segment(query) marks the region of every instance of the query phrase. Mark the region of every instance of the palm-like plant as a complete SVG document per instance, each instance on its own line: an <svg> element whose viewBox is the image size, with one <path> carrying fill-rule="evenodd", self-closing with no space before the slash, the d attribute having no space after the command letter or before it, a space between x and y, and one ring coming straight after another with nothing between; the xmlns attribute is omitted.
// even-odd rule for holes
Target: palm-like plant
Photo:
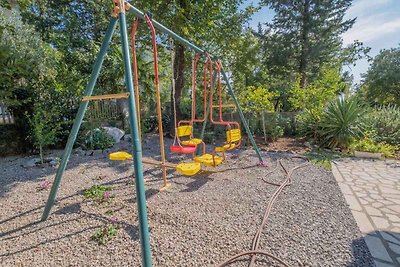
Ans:
<svg viewBox="0 0 400 267"><path fill-rule="evenodd" d="M347 148L352 139L358 139L363 136L365 129L362 120L364 109L354 97L347 97L342 95L328 105L321 119L321 124L320 135L324 143L331 148L338 147Z"/></svg>

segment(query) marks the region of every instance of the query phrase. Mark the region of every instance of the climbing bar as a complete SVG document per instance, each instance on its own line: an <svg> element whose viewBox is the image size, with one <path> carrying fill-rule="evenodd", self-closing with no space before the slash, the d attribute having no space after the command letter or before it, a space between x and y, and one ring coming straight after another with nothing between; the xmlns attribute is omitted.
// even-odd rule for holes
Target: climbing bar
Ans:
<svg viewBox="0 0 400 267"><path fill-rule="evenodd" d="M89 96L82 97L82 101L99 100L116 99L118 99L125 98L125 99L129 97L129 93L119 93L117 94L109 94L105 95Z"/></svg>
<svg viewBox="0 0 400 267"><path fill-rule="evenodd" d="M236 105L234 104L224 104L220 106L223 108L235 108L236 110ZM219 106L213 106L213 108L219 108Z"/></svg>

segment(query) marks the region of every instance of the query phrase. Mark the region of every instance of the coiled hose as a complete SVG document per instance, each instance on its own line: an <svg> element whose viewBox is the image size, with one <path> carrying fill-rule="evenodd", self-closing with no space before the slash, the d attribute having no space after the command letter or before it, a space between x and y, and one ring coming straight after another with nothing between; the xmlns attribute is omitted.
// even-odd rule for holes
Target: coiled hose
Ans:
<svg viewBox="0 0 400 267"><path fill-rule="evenodd" d="M251 250L242 252L231 257L222 263L216 266L221 267L227 266L232 263L239 258L247 255L251 255L249 267L253 267L256 259L256 255L263 255L271 258L278 262L285 267L289 267L289 265L283 260L265 251L259 250L259 245L262 232L268 221L269 216L276 201L279 195L285 188L287 186L291 185L292 181L292 175L297 169L303 168L309 164L308 158L301 156L293 156L285 159L301 159L305 161L305 162L292 168L289 170L286 169L282 162L284 158L277 160L276 167L262 178L263 181L269 184L279 186L273 194L270 199L267 206L261 223L253 239L252 244ZM285 173L285 177L284 181L280 184L273 183L266 180L265 177L276 171L280 166Z"/></svg>

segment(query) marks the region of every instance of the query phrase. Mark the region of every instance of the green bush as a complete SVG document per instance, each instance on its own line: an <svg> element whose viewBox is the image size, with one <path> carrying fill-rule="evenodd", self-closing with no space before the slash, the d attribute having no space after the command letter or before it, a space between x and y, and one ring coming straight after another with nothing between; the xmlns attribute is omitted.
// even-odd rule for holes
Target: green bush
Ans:
<svg viewBox="0 0 400 267"><path fill-rule="evenodd" d="M380 143L376 143L372 140L369 138L365 138L361 140L356 140L351 143L350 148L353 152L354 150L361 151L362 151L374 153L381 153L386 157L393 157L396 155L396 151L400 148L389 144L387 144L382 142Z"/></svg>
<svg viewBox="0 0 400 267"><path fill-rule="evenodd" d="M393 105L389 105L387 106L382 106L375 109L371 109L366 116L367 120L369 136L375 141L380 143L383 142L391 145L398 146L400 145L400 108Z"/></svg>
<svg viewBox="0 0 400 267"><path fill-rule="evenodd" d="M319 134L323 145L325 145L331 148L338 147L347 148L353 139L358 139L364 136L365 131L365 127L362 121L362 117L364 113L364 109L360 104L356 98L342 95L328 105L321 117Z"/></svg>
<svg viewBox="0 0 400 267"><path fill-rule="evenodd" d="M308 138L309 139L318 140L319 136L320 126L320 118L316 116L315 117L311 111L305 110L305 111L301 113L296 116L296 134L300 137Z"/></svg>
<svg viewBox="0 0 400 267"><path fill-rule="evenodd" d="M115 143L114 139L108 135L105 131L106 130L96 128L92 130L86 135L85 144L86 149L93 149L91 150L99 149L104 150L108 148L111 148Z"/></svg>
<svg viewBox="0 0 400 267"><path fill-rule="evenodd" d="M282 117L280 114L274 113L272 113L274 114L270 117L266 119L266 134L272 141L276 141L278 138L283 136L284 134L284 127L282 126L284 122Z"/></svg>

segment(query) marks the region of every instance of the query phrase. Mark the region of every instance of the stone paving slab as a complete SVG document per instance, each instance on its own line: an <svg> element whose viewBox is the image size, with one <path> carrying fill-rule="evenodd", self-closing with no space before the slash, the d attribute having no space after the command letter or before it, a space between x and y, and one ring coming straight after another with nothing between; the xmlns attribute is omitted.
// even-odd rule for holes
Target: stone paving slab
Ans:
<svg viewBox="0 0 400 267"><path fill-rule="evenodd" d="M392 160L373 160L349 158L335 161L332 164L332 171L359 227L361 231L364 235L364 239L373 257L377 267L387 267L400 266L400 161Z"/></svg>

